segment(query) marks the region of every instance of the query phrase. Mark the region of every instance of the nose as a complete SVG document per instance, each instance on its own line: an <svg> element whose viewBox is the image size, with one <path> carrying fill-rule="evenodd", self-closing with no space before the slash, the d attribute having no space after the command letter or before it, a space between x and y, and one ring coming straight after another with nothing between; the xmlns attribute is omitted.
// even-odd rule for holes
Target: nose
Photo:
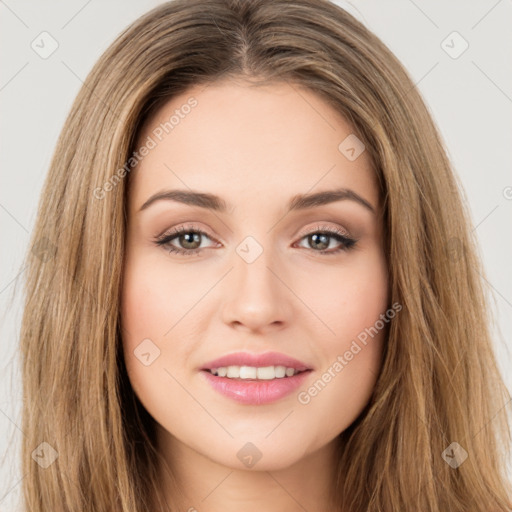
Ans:
<svg viewBox="0 0 512 512"><path fill-rule="evenodd" d="M292 301L292 293L286 285L286 277L273 256L272 250L264 250L253 262L248 262L236 252L233 256L234 260L233 269L226 278L222 315L224 323L241 331L263 333L284 328L290 321L293 306Z"/></svg>

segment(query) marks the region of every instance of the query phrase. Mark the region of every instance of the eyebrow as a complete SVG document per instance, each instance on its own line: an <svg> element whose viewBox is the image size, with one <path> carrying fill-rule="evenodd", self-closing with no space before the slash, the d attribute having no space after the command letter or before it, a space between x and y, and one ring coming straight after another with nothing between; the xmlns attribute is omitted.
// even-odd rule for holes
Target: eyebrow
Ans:
<svg viewBox="0 0 512 512"><path fill-rule="evenodd" d="M143 211L156 202L163 200L179 202L187 205L200 207L222 213L226 213L228 209L228 203L217 195L188 190L164 190L151 195L141 207L139 211ZM324 205L341 200L350 200L356 202L375 214L375 208L365 199L351 189L343 188L308 194L299 194L292 197L288 204L288 212L307 209Z"/></svg>

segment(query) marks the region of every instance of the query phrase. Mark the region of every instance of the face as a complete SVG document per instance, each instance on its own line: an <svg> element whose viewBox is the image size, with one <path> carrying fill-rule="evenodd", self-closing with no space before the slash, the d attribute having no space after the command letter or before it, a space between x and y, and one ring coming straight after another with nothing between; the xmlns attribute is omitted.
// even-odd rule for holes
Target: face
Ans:
<svg viewBox="0 0 512 512"><path fill-rule="evenodd" d="M193 88L169 101L146 123L138 142L140 160L130 177L127 237L122 295L123 352L132 388L157 425L160 444L174 453L190 451L213 462L233 468L255 467L264 471L284 468L334 445L335 438L355 420L368 402L380 368L388 305L388 284L377 183L368 157L350 124L313 92L286 84L251 87L242 83L228 81Z"/></svg>

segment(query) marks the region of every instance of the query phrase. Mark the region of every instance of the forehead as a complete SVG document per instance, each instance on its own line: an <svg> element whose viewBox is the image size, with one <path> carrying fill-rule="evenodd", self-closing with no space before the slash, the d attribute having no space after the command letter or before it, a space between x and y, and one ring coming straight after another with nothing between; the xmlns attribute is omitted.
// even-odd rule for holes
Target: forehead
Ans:
<svg viewBox="0 0 512 512"><path fill-rule="evenodd" d="M140 207L149 196L165 188L204 190L223 197L232 206L250 199L282 202L297 194L341 187L353 189L376 206L379 202L376 181L369 156L362 148L362 144L354 133L354 128L319 96L309 90L287 82L256 86L233 81L225 81L206 85L197 85L172 98L157 110L145 124L138 138L136 148L152 146L132 172L131 203ZM355 158L345 150L352 145L357 152Z"/></svg>

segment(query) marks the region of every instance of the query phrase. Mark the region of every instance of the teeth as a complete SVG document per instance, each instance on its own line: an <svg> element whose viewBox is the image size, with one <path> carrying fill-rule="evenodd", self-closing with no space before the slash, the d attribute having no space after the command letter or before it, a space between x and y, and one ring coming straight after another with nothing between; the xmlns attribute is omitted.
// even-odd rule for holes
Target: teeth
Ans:
<svg viewBox="0 0 512 512"><path fill-rule="evenodd" d="M270 380L278 378L290 377L300 372L292 368L287 368L283 366L252 367L248 366L230 366L226 367L213 368L210 371L213 375L236 379L245 379Z"/></svg>
<svg viewBox="0 0 512 512"><path fill-rule="evenodd" d="M239 378L240 376L240 367L238 366L228 366L227 369L227 377L230 378Z"/></svg>
<svg viewBox="0 0 512 512"><path fill-rule="evenodd" d="M276 378L276 370L274 366L271 366L267 367L261 367L257 369L257 375L258 379L263 380L270 380Z"/></svg>
<svg viewBox="0 0 512 512"><path fill-rule="evenodd" d="M257 371L258 371L255 367L242 366L239 370L239 377L242 379L253 379L257 378Z"/></svg>
<svg viewBox="0 0 512 512"><path fill-rule="evenodd" d="M283 366L276 366L275 369L275 377L277 378L281 378L285 377L286 373L286 368ZM296 372L291 368L290 368L291 373L290 377L291 376Z"/></svg>

